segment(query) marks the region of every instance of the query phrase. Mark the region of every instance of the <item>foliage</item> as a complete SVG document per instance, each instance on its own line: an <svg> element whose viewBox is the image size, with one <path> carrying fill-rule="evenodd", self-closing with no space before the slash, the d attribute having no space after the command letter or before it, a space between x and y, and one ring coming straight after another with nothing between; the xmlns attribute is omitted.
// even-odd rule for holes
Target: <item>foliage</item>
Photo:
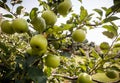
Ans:
<svg viewBox="0 0 120 83"><path fill-rule="evenodd" d="M118 29L120 26L115 23L115 21L120 19L116 14L119 13L120 7L120 3L114 0L114 5L109 8L103 7L100 9L93 9L94 13L89 13L82 5L80 8L80 12L81 13L77 14L70 8L70 9L64 17L67 17L69 13L70 16L66 23L62 23L61 25L54 24L54 23L44 26L46 28L38 29L40 27L39 23L35 24L36 22L33 24L31 23L33 19L38 18L36 17L41 17L41 15L44 11L49 10L57 16L59 19L61 15L58 11L58 5L64 1L65 0L38 0L39 6L42 7L40 11L37 7L32 8L30 12L25 11L24 9L24 5L22 5L23 0L12 0L10 1L12 6L12 8L10 8L7 2L10 0L1 0L0 3L0 7L7 11L7 15L2 12L0 14L0 20L1 24L3 20L7 20L12 21L17 18L21 17L25 19L27 21L29 28L29 30L23 33L18 33L16 32L12 34L8 34L4 32L0 29L0 83L47 83L60 83L62 82L67 83L65 82L75 83L81 73L85 73L89 74L92 78L92 81L99 83L103 83L103 78L101 77L103 74L106 79L104 82L118 83L120 78L120 42L119 44L120 39L118 31ZM77 42L72 39L72 34L75 30L80 29L85 30L87 35L87 30L85 29L94 29L102 25L101 29L102 28L107 29L102 34L114 40L110 46L107 42L102 42L101 45L97 45L93 42L88 42L88 40L87 39L81 42ZM47 40L48 44L47 49L47 51L39 55L35 50L33 53L35 55L31 55L28 51L27 53L27 49L31 47L30 45L30 41L33 36L34 36L38 34L42 34ZM59 66L55 68L49 67L45 65L45 57L49 55L49 54L59 56L60 58L60 64ZM116 79L111 79L105 76L105 73L107 69L115 70L118 74ZM99 15L95 18L97 19L92 19L94 14L98 13L97 14ZM82 4L82 0L79 0L81 4ZM16 11L12 11L14 7ZM39 20L42 24L43 21Z"/></svg>

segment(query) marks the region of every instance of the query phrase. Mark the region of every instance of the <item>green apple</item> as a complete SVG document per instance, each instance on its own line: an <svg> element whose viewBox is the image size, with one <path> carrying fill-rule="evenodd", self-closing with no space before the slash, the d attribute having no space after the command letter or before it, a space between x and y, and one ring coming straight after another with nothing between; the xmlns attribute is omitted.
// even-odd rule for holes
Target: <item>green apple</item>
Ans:
<svg viewBox="0 0 120 83"><path fill-rule="evenodd" d="M6 33L8 34L12 34L16 32L14 31L12 26L12 22L8 20L4 20L1 24L1 30Z"/></svg>
<svg viewBox="0 0 120 83"><path fill-rule="evenodd" d="M49 10L44 11L42 14L43 19L44 18L47 25L54 25L55 24L57 20L57 16L56 15L53 11Z"/></svg>
<svg viewBox="0 0 120 83"><path fill-rule="evenodd" d="M47 46L47 42L48 43L46 38L41 34L36 34L38 35L33 36L30 41L30 45L34 51L35 50L36 52L40 51L42 51L46 50Z"/></svg>
<svg viewBox="0 0 120 83"><path fill-rule="evenodd" d="M41 17L36 17L32 19L31 24L32 24L34 29L39 32L42 33L46 28L46 24L45 20Z"/></svg>
<svg viewBox="0 0 120 83"><path fill-rule="evenodd" d="M69 13L71 8L72 8L72 5L71 0L65 0L59 4L58 7L58 13L63 16L65 16Z"/></svg>
<svg viewBox="0 0 120 83"><path fill-rule="evenodd" d="M117 71L113 70L107 70L105 74L106 74L107 77L111 79L115 79L117 76Z"/></svg>
<svg viewBox="0 0 120 83"><path fill-rule="evenodd" d="M17 18L13 20L12 25L13 29L18 33L23 33L28 31L28 25L26 20L22 18Z"/></svg>
<svg viewBox="0 0 120 83"><path fill-rule="evenodd" d="M93 83L92 80L91 76L86 73L82 73L78 76L77 83Z"/></svg>
<svg viewBox="0 0 120 83"><path fill-rule="evenodd" d="M47 50L47 48L42 50L33 50L30 46L26 51L28 54L32 56L33 55L34 56L35 55L39 55L40 56L46 52Z"/></svg>
<svg viewBox="0 0 120 83"><path fill-rule="evenodd" d="M55 55L47 55L47 57L45 57L45 62L46 66L54 68L58 67L60 64L60 57Z"/></svg>
<svg viewBox="0 0 120 83"><path fill-rule="evenodd" d="M85 30L79 29L77 30L75 30L72 34L72 39L77 42L82 42L86 39L86 35L84 31Z"/></svg>

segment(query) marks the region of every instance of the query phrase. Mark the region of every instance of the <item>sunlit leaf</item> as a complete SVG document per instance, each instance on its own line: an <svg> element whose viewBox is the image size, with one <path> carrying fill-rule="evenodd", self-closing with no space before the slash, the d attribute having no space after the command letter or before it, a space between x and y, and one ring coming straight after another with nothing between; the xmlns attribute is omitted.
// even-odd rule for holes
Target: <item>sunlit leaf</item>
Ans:
<svg viewBox="0 0 120 83"><path fill-rule="evenodd" d="M32 19L37 16L38 7L37 9L36 7L32 9L30 13L30 19Z"/></svg>
<svg viewBox="0 0 120 83"><path fill-rule="evenodd" d="M88 13L86 9L82 6L80 8L80 21L86 20L85 19L88 15Z"/></svg>
<svg viewBox="0 0 120 83"><path fill-rule="evenodd" d="M117 31L116 27L115 27L111 25L103 25L102 27L106 29L110 32L114 33L114 35L117 35L118 34Z"/></svg>
<svg viewBox="0 0 120 83"><path fill-rule="evenodd" d="M91 56L95 57L97 59L100 57L98 53L93 49L92 48Z"/></svg>
<svg viewBox="0 0 120 83"><path fill-rule="evenodd" d="M94 9L94 11L96 11L101 17L103 15L103 11L99 9Z"/></svg>
<svg viewBox="0 0 120 83"><path fill-rule="evenodd" d="M120 10L120 3L116 3L118 4L115 4L109 8L106 12L106 17L113 13L114 13Z"/></svg>

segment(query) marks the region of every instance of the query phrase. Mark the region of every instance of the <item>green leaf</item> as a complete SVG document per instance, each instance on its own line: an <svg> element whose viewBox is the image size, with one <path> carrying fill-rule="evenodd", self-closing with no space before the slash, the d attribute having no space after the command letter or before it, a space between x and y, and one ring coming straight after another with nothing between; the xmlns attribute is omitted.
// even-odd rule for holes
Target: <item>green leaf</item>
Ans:
<svg viewBox="0 0 120 83"><path fill-rule="evenodd" d="M25 7L22 6L20 6L18 7L17 8L16 12L19 16L21 14L21 10Z"/></svg>
<svg viewBox="0 0 120 83"><path fill-rule="evenodd" d="M103 25L102 27L106 29L110 32L114 33L114 35L117 35L118 34L117 31L116 27L115 27L111 25Z"/></svg>
<svg viewBox="0 0 120 83"><path fill-rule="evenodd" d="M1 0L5 3L8 1L6 0Z"/></svg>
<svg viewBox="0 0 120 83"><path fill-rule="evenodd" d="M30 16L29 16L31 20L35 17L37 16L38 7L37 9L36 7L32 9L30 13Z"/></svg>
<svg viewBox="0 0 120 83"><path fill-rule="evenodd" d="M113 37L114 39L114 34L112 32L108 31L103 31L103 33L102 31L103 35L107 36L107 37L112 39Z"/></svg>
<svg viewBox="0 0 120 83"><path fill-rule="evenodd" d="M92 48L91 56L95 57L96 59L100 58L99 54L93 49Z"/></svg>
<svg viewBox="0 0 120 83"><path fill-rule="evenodd" d="M1 7L6 10L9 11L10 11L10 9L8 5L0 1L0 7Z"/></svg>
<svg viewBox="0 0 120 83"><path fill-rule="evenodd" d="M108 9L106 12L106 17L110 15L110 14L115 12L119 12L120 8L120 3L116 3L118 4L115 4L109 8Z"/></svg>
<svg viewBox="0 0 120 83"><path fill-rule="evenodd" d="M82 0L78 0L81 2L82 4Z"/></svg>
<svg viewBox="0 0 120 83"><path fill-rule="evenodd" d="M103 11L99 9L94 9L94 11L96 11L101 17L103 15Z"/></svg>
<svg viewBox="0 0 120 83"><path fill-rule="evenodd" d="M103 23L105 23L113 21L120 19L119 17L115 16L110 16L112 17L105 18L103 21Z"/></svg>
<svg viewBox="0 0 120 83"><path fill-rule="evenodd" d="M107 11L107 8L105 7L100 7L105 11Z"/></svg>
<svg viewBox="0 0 120 83"><path fill-rule="evenodd" d="M10 14L4 14L3 16L5 17L12 18L14 17Z"/></svg>
<svg viewBox="0 0 120 83"><path fill-rule="evenodd" d="M47 79L47 78L44 74L42 70L43 69L39 69L35 67L32 67L28 69L28 77L34 81L36 83L46 83Z"/></svg>
<svg viewBox="0 0 120 83"><path fill-rule="evenodd" d="M80 20L81 22L85 20L85 19L88 15L88 13L86 9L82 6L80 8Z"/></svg>

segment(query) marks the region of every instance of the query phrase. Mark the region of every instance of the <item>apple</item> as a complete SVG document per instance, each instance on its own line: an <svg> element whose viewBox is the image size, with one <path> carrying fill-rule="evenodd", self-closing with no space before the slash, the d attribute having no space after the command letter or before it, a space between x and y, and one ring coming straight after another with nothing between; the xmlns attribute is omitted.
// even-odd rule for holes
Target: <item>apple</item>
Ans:
<svg viewBox="0 0 120 83"><path fill-rule="evenodd" d="M85 30L79 29L77 30L75 30L72 34L72 39L77 42L82 42L86 39L86 35L84 31Z"/></svg>
<svg viewBox="0 0 120 83"><path fill-rule="evenodd" d="M111 79L115 79L117 76L117 71L113 70L107 70L105 74L106 74L107 77Z"/></svg>
<svg viewBox="0 0 120 83"><path fill-rule="evenodd" d="M57 16L56 15L53 11L49 10L44 11L42 14L43 19L44 18L47 25L54 25L55 24L57 20Z"/></svg>
<svg viewBox="0 0 120 83"><path fill-rule="evenodd" d="M47 57L45 57L45 65L49 67L55 68L59 66L60 64L60 57L55 55L47 55Z"/></svg>
<svg viewBox="0 0 120 83"><path fill-rule="evenodd" d="M14 31L12 26L12 22L8 20L4 20L1 24L1 30L6 33L8 34L12 34L16 32Z"/></svg>
<svg viewBox="0 0 120 83"><path fill-rule="evenodd" d="M91 76L86 73L82 73L78 76L77 83L93 83L92 80Z"/></svg>
<svg viewBox="0 0 120 83"><path fill-rule="evenodd" d="M48 49L39 50L41 51L35 50L33 50L30 46L26 51L28 54L32 56L33 55L34 56L35 55L39 55L40 56L46 52L47 50Z"/></svg>
<svg viewBox="0 0 120 83"><path fill-rule="evenodd" d="M58 13L63 16L65 16L69 13L71 8L72 8L72 5L71 0L65 0L59 4L58 7Z"/></svg>
<svg viewBox="0 0 120 83"><path fill-rule="evenodd" d="M34 29L39 32L42 33L46 28L46 24L45 20L41 17L36 17L32 19L31 24L32 24Z"/></svg>
<svg viewBox="0 0 120 83"><path fill-rule="evenodd" d="M47 49L47 43L48 43L46 38L41 34L36 34L38 35L33 36L30 41L30 45L34 51L35 50L36 52L40 51L43 51Z"/></svg>
<svg viewBox="0 0 120 83"><path fill-rule="evenodd" d="M18 33L23 33L28 31L28 25L26 20L22 18L17 18L13 20L12 25L13 29Z"/></svg>

